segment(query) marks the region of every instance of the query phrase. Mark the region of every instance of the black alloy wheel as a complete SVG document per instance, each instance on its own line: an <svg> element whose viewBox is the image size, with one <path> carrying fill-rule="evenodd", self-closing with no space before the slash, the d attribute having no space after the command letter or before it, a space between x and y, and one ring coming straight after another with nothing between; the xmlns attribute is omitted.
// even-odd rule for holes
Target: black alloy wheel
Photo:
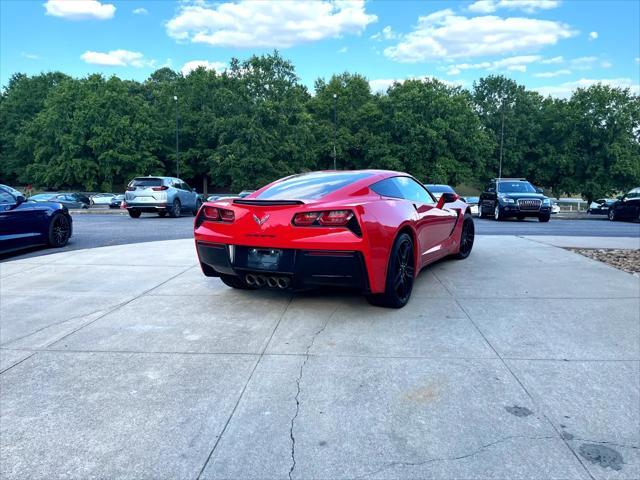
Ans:
<svg viewBox="0 0 640 480"><path fill-rule="evenodd" d="M468 257L472 250L474 242L475 236L475 226L472 218L470 214L465 214L463 222L462 230L461 235L459 252L455 256L455 258L460 259L464 259Z"/></svg>
<svg viewBox="0 0 640 480"><path fill-rule="evenodd" d="M391 308L403 308L408 302L411 295L414 282L415 268L415 261L413 241L407 233L401 233L396 239L392 248L388 264L385 291L383 294L372 294L367 297L370 303L374 305Z"/></svg>
<svg viewBox="0 0 640 480"><path fill-rule="evenodd" d="M50 224L48 242L51 247L58 248L65 246L68 242L71 235L71 227L69 219L63 213L55 214Z"/></svg>

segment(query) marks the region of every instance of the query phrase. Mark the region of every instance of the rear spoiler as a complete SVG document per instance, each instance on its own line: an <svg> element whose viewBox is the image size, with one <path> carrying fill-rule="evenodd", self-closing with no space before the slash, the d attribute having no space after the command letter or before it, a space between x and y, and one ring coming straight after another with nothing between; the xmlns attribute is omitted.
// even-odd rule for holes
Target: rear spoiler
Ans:
<svg viewBox="0 0 640 480"><path fill-rule="evenodd" d="M235 204L241 205L264 206L273 206L296 205L303 205L305 202L298 200L271 200L249 199L237 199L232 202Z"/></svg>

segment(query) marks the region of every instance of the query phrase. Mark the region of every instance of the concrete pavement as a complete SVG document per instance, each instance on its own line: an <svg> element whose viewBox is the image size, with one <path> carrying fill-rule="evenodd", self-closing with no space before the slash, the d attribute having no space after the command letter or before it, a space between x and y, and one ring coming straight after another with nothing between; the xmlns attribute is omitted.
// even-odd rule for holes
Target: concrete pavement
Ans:
<svg viewBox="0 0 640 480"><path fill-rule="evenodd" d="M479 236L471 256L465 261L445 260L424 270L417 281L411 303L401 311L370 307L360 295L333 291L290 295L280 292L231 290L216 279L205 279L197 266L192 240L179 240L66 252L0 264L0 470L1 478L229 478L340 478L638 479L640 471L640 279L563 249L517 237Z"/></svg>

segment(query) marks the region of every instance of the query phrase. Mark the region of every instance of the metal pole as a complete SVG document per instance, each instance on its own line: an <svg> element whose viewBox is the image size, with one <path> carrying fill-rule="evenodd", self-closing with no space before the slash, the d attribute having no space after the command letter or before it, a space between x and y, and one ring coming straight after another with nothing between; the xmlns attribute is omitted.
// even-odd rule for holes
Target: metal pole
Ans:
<svg viewBox="0 0 640 480"><path fill-rule="evenodd" d="M333 166L334 170L337 170L336 149L337 127L337 94L333 94L334 104L334 125L333 148L333 161L334 165Z"/></svg>
<svg viewBox="0 0 640 480"><path fill-rule="evenodd" d="M175 134L176 138L176 177L179 177L179 121L178 98L175 94L174 99L176 107L176 130Z"/></svg>
<svg viewBox="0 0 640 480"><path fill-rule="evenodd" d="M503 154L504 132L504 102L503 100L502 109L501 131L500 149L499 166L499 173L498 178L502 177L501 173L502 169Z"/></svg>

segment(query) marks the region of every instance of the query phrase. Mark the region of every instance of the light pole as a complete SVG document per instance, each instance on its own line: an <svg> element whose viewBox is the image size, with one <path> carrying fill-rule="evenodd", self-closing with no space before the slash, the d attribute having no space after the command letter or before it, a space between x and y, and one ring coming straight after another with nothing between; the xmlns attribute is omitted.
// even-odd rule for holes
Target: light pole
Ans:
<svg viewBox="0 0 640 480"><path fill-rule="evenodd" d="M178 128L179 124L178 95L174 95L175 106L176 121L175 125L176 125L175 137L176 147L176 177L179 177L179 132Z"/></svg>
<svg viewBox="0 0 640 480"><path fill-rule="evenodd" d="M333 93L334 106L334 112L333 118L334 122L333 149L333 166L334 170L337 170L336 151L337 126L337 94Z"/></svg>
<svg viewBox="0 0 640 480"><path fill-rule="evenodd" d="M502 169L504 146L504 138L505 116L505 104L507 100L506 94L502 96L501 103L501 131L500 140L499 163L499 171L498 178L502 178ZM511 100L507 103L510 109L513 105L514 101Z"/></svg>

